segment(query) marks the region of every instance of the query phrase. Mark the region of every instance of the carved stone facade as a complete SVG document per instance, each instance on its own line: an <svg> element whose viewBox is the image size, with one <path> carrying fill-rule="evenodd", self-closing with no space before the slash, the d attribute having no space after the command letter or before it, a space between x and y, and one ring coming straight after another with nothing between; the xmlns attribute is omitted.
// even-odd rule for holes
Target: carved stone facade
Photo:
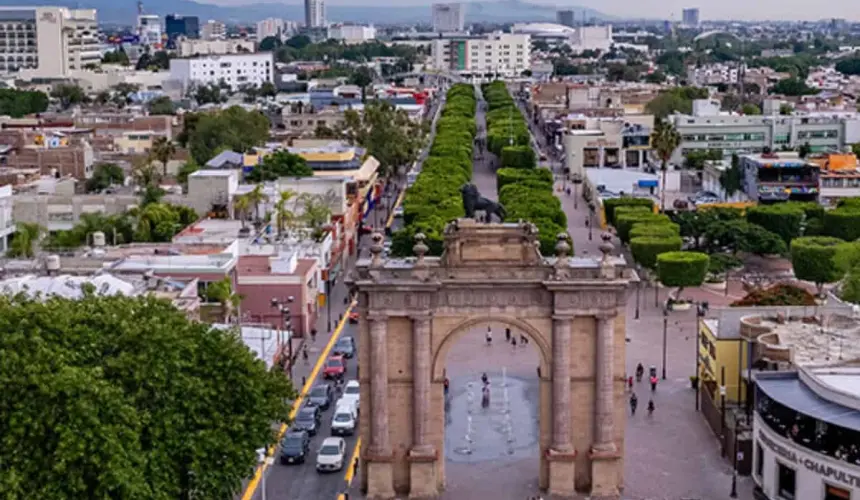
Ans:
<svg viewBox="0 0 860 500"><path fill-rule="evenodd" d="M382 259L381 238L376 237L372 259L360 261L350 280L359 299L360 327L359 356L362 415L359 431L364 444L359 471L361 488L370 499L433 498L445 488L444 411L443 388L445 355L460 336L475 327L482 327L488 320L509 325L513 331L528 336L540 352L540 486L556 498L574 498L578 493L606 499L619 498L623 482L624 412L624 311L626 291L631 276L622 259L610 257L611 246L605 246L603 259L574 259L565 255L570 246L560 241L558 258L541 258L534 229L530 224L482 224L460 219L446 229L445 253L439 258L423 257L427 247L419 240L415 247L417 259Z"/></svg>

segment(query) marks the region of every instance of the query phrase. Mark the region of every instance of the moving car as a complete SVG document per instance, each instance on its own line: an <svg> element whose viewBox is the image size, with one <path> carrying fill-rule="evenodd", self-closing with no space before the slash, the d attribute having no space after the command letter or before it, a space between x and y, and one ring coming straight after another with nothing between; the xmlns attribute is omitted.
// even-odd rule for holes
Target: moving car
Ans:
<svg viewBox="0 0 860 500"><path fill-rule="evenodd" d="M349 323L353 324L357 324L359 321L359 313L357 312L351 312L349 315Z"/></svg>
<svg viewBox="0 0 860 500"><path fill-rule="evenodd" d="M311 389L306 399L307 405L319 407L321 411L327 410L330 406L334 398L334 390L330 384L318 384Z"/></svg>
<svg viewBox="0 0 860 500"><path fill-rule="evenodd" d="M357 422L357 415L355 405L349 401L339 401L332 418L331 425L331 431L332 435L341 435L339 436L354 435Z"/></svg>
<svg viewBox="0 0 860 500"><path fill-rule="evenodd" d="M307 432L303 431L294 430L286 433L281 443L279 459L281 464L295 464L304 463L310 447L310 438Z"/></svg>
<svg viewBox="0 0 860 500"><path fill-rule="evenodd" d="M312 436L316 435L320 427L321 419L321 413L318 407L312 406L305 406L299 410L295 418L292 429L298 431L305 431Z"/></svg>
<svg viewBox="0 0 860 500"><path fill-rule="evenodd" d="M346 446L344 438L338 437L329 437L324 440L317 453L316 464L316 470L319 472L334 472L342 470L344 466Z"/></svg>
<svg viewBox="0 0 860 500"><path fill-rule="evenodd" d="M394 210L393 214L395 218L399 218L403 217L404 213L404 209L402 206L399 206Z"/></svg>
<svg viewBox="0 0 860 500"><path fill-rule="evenodd" d="M356 409L356 413L360 412L359 408L360 394L360 386L359 381L354 379L347 382L344 387L343 394L336 404L339 405L344 401L349 401L354 402Z"/></svg>
<svg viewBox="0 0 860 500"><path fill-rule="evenodd" d="M336 355L340 355L345 358L350 359L354 357L356 351L354 338L350 336L346 337L342 337L338 339L333 348L332 353Z"/></svg>
<svg viewBox="0 0 860 500"><path fill-rule="evenodd" d="M324 379L340 379L345 375L346 369L346 362L344 356L334 355L327 359L323 372Z"/></svg>

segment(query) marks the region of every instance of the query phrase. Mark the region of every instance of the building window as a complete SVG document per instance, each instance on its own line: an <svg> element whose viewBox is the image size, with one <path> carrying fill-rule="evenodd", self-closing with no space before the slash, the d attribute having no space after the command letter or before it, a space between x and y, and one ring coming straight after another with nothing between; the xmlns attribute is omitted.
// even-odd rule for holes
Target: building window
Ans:
<svg viewBox="0 0 860 500"><path fill-rule="evenodd" d="M825 491L824 500L851 500L851 492L846 489L838 487L825 483Z"/></svg>
<svg viewBox="0 0 860 500"><path fill-rule="evenodd" d="M788 500L795 500L796 482L796 474L795 470L778 462L777 465L777 492L778 498Z"/></svg>
<svg viewBox="0 0 860 500"><path fill-rule="evenodd" d="M760 443L756 441L755 469L755 473L756 477L761 478L763 474L763 459L764 461L763 449Z"/></svg>

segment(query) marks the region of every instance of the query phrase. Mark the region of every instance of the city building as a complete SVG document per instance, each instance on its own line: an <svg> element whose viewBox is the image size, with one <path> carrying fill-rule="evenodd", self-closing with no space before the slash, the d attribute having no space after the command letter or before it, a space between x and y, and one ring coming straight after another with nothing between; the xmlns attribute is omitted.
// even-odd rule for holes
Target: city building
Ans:
<svg viewBox="0 0 860 500"><path fill-rule="evenodd" d="M483 37L462 37L432 40L430 64L434 69L453 72L462 75L470 75L481 78L487 75L518 76L531 67L530 47L531 40L529 35L523 34L492 33Z"/></svg>
<svg viewBox="0 0 860 500"><path fill-rule="evenodd" d="M372 26L352 24L344 24L329 25L327 32L327 38L341 41L347 44L359 44L376 39L376 29Z"/></svg>
<svg viewBox="0 0 860 500"><path fill-rule="evenodd" d="M853 362L833 365L825 364L800 368L795 371L755 373L755 410L753 424L753 437L754 443L752 475L758 492L766 498L783 498L841 500L860 497L860 389L860 371Z"/></svg>
<svg viewBox="0 0 860 500"><path fill-rule="evenodd" d="M688 150L721 150L726 158L732 154L757 154L769 150L795 149L804 144L808 144L812 153L840 152L845 150L846 145L860 142L860 114L853 112L829 112L786 115L741 115L721 112L719 101L697 100L693 104L693 113L689 115L676 114L669 117L681 136L681 144L672 157L672 163L681 164Z"/></svg>
<svg viewBox="0 0 860 500"><path fill-rule="evenodd" d="M9 246L9 237L16 232L16 222L13 216L13 190L12 186L8 184L0 187L0 253L5 253Z"/></svg>
<svg viewBox="0 0 860 500"><path fill-rule="evenodd" d="M565 166L572 172L581 172L583 168L604 168L642 167L646 165L650 146L650 132L653 127L653 115L644 115L639 117L639 123L634 123L628 118L590 118L583 115L570 115L561 119L565 159Z"/></svg>
<svg viewBox="0 0 860 500"><path fill-rule="evenodd" d="M170 64L170 71L171 79L178 82L184 90L194 85L202 85L217 84L222 81L235 90L247 85L259 86L265 82L274 82L273 71L273 61L271 53L254 53L250 54L210 55L191 58L171 59Z"/></svg>
<svg viewBox="0 0 860 500"><path fill-rule="evenodd" d="M682 24L686 27L695 28L699 28L700 18L699 8L691 8L687 9L682 9Z"/></svg>
<svg viewBox="0 0 860 500"><path fill-rule="evenodd" d="M816 158L810 158L811 162L820 165L820 194L819 201L823 206L834 207L843 199L860 197L860 170L857 157L853 153L832 154Z"/></svg>
<svg viewBox="0 0 860 500"><path fill-rule="evenodd" d="M308 28L324 28L327 26L325 0L304 0L305 16L305 26Z"/></svg>
<svg viewBox="0 0 860 500"><path fill-rule="evenodd" d="M179 57L191 57L205 55L246 54L255 52L255 43L249 40L235 39L203 40L191 39L182 39L177 42L176 46Z"/></svg>
<svg viewBox="0 0 860 500"><path fill-rule="evenodd" d="M216 40L226 38L226 25L222 22L210 19L200 28L200 37L204 40Z"/></svg>
<svg viewBox="0 0 860 500"><path fill-rule="evenodd" d="M562 11L557 11L556 16L558 24L569 27L573 27L575 24L575 11L571 10L560 10Z"/></svg>
<svg viewBox="0 0 860 500"><path fill-rule="evenodd" d="M98 37L97 14L96 9L69 9L61 7L0 7L0 40L3 44L4 48L0 58L0 71L11 72L26 69L34 70L34 74L42 78L60 78L66 76L72 70L80 70L87 65L101 62L101 53Z"/></svg>
<svg viewBox="0 0 860 500"><path fill-rule="evenodd" d="M182 37L194 39L199 38L200 32L199 18L195 16L183 16L176 14L170 14L165 17L165 31L169 40L172 41L178 37Z"/></svg>
<svg viewBox="0 0 860 500"><path fill-rule="evenodd" d="M612 47L613 42L611 25L603 26L581 26L574 28L568 40L568 44L574 54L588 50L606 52Z"/></svg>
<svg viewBox="0 0 860 500"><path fill-rule="evenodd" d="M465 21L465 6L461 3L434 3L432 6L432 19L433 31L438 33L455 32L460 32L464 31Z"/></svg>
<svg viewBox="0 0 860 500"><path fill-rule="evenodd" d="M742 187L749 199L757 202L794 201L818 201L820 166L814 163L798 157L797 153L764 153L762 154L741 156L739 165L742 173Z"/></svg>
<svg viewBox="0 0 860 500"><path fill-rule="evenodd" d="M162 35L163 31L161 22L161 18L157 15L147 14L142 14L137 17L137 29L141 45L151 47L154 49L161 49L163 45Z"/></svg>
<svg viewBox="0 0 860 500"><path fill-rule="evenodd" d="M257 22L256 29L256 37L258 42L266 38L271 37L282 39L290 35L296 31L296 23L293 21L288 21L278 18L270 18Z"/></svg>

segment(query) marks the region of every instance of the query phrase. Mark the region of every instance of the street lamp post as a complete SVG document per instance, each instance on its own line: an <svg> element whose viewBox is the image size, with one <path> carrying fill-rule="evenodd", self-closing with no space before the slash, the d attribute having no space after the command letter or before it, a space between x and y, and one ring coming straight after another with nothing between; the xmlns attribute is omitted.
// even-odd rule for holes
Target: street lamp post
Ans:
<svg viewBox="0 0 860 500"><path fill-rule="evenodd" d="M734 443L733 450L734 454L733 459L733 466L730 498L737 498L738 496L737 489L738 457L739 455L738 446L739 419L737 414L735 414L734 423Z"/></svg>
<svg viewBox="0 0 860 500"><path fill-rule="evenodd" d="M636 263L637 276L636 289L636 295L635 314L634 319L638 320L640 317L640 300L641 278L638 276L641 272L641 267Z"/></svg>
<svg viewBox="0 0 860 500"><path fill-rule="evenodd" d="M667 361L667 334L668 314L669 312L667 304L663 309L663 332L662 355L662 379L666 381L667 375L667 371L666 367Z"/></svg>
<svg viewBox="0 0 860 500"><path fill-rule="evenodd" d="M592 236L593 218L596 208L596 204L595 206L594 202L590 202L589 205L589 230L588 237L589 241L592 241Z"/></svg>
<svg viewBox="0 0 860 500"><path fill-rule="evenodd" d="M578 187L583 183L583 179L582 174L577 172L572 174L571 180L574 185L574 209L578 209L578 200L577 202L578 194Z"/></svg>
<svg viewBox="0 0 860 500"><path fill-rule="evenodd" d="M695 406L696 412L700 410L700 369L701 334L699 330L699 326L701 319L705 317L708 307L708 302L702 302L696 305L697 315L695 329L696 340L695 365L695 371L694 375L696 380L695 387Z"/></svg>
<svg viewBox="0 0 860 500"><path fill-rule="evenodd" d="M292 333L291 312L289 306L296 299L292 296L289 296L283 301L273 297L270 302L271 306L272 307L279 311L282 317L282 329L286 330L286 335L288 351L288 375L292 381L293 375L293 366L294 356L292 344Z"/></svg>

